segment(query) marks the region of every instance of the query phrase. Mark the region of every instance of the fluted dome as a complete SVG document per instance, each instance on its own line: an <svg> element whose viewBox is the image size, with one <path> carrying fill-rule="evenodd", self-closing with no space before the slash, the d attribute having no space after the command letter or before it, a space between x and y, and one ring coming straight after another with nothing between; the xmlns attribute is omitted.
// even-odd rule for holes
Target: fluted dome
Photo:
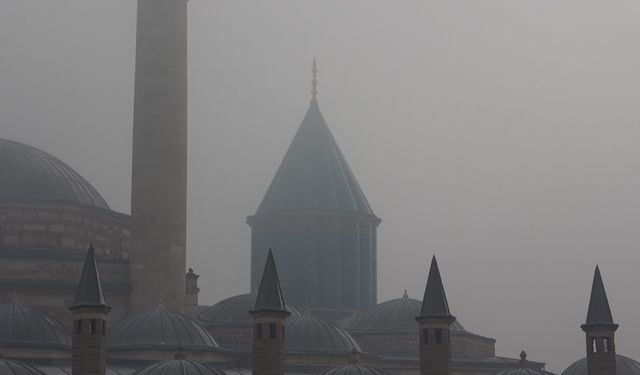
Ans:
<svg viewBox="0 0 640 375"><path fill-rule="evenodd" d="M136 375L225 375L225 372L218 369L212 366L184 359L175 359L173 360L165 361L153 364L143 369L139 370L134 373Z"/></svg>
<svg viewBox="0 0 640 375"><path fill-rule="evenodd" d="M68 348L71 344L71 339L62 324L52 318L29 307L15 303L0 304L0 344L3 346L9 346L14 345L19 346L40 347L47 346Z"/></svg>
<svg viewBox="0 0 640 375"><path fill-rule="evenodd" d="M28 365L18 362L10 360L4 359L0 359L0 374L25 375L45 375L44 373Z"/></svg>
<svg viewBox="0 0 640 375"><path fill-rule="evenodd" d="M625 356L620 355L616 355L616 375L640 375L640 363L635 360ZM587 375L587 359L583 358L575 362L568 367L561 375Z"/></svg>
<svg viewBox="0 0 640 375"><path fill-rule="evenodd" d="M188 349L211 349L219 347L212 336L196 321L178 314L167 311L161 306L156 309L129 317L115 326L108 334L107 341L109 349L121 349L156 348L178 350L183 348Z"/></svg>
<svg viewBox="0 0 640 375"><path fill-rule="evenodd" d="M360 315L347 320L343 321L343 326L350 330L398 330L417 331L418 324L415 318L420 314L422 302L418 300L409 298L405 291L404 297L391 300L379 304L365 311ZM464 327L457 321L452 324L451 329L455 331L465 331Z"/></svg>
<svg viewBox="0 0 640 375"><path fill-rule="evenodd" d="M256 295L254 294L243 294L234 296L221 301L214 305L203 309L198 315L198 319L203 322L209 324L221 324L244 325L252 324L252 318L248 312L254 308ZM291 317L302 315L296 309L291 306L287 305L287 310L291 313Z"/></svg>
<svg viewBox="0 0 640 375"><path fill-rule="evenodd" d="M307 311L303 315L288 319L285 324L285 330L286 334L285 347L288 352L307 352L311 351L349 353L354 350L360 352L360 348L353 338L343 329L332 323L321 320L312 316Z"/></svg>
<svg viewBox="0 0 640 375"><path fill-rule="evenodd" d="M4 139L0 139L0 201L33 201L56 202L73 202L108 209L108 205L95 188L68 165L50 154L30 146L17 142Z"/></svg>
<svg viewBox="0 0 640 375"><path fill-rule="evenodd" d="M319 375L389 375L386 371L380 369L372 366L354 363L330 369L324 371Z"/></svg>

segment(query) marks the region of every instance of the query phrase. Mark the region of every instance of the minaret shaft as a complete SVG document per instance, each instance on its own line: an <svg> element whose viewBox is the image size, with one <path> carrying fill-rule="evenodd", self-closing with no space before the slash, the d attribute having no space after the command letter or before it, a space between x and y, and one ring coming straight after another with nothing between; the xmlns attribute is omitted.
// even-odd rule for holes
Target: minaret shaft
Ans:
<svg viewBox="0 0 640 375"><path fill-rule="evenodd" d="M131 210L132 222L132 247L130 255L130 271L132 283L131 312L137 312L155 307L160 299L170 311L184 312L186 247L187 121L187 0L138 0L133 138L132 194Z"/></svg>

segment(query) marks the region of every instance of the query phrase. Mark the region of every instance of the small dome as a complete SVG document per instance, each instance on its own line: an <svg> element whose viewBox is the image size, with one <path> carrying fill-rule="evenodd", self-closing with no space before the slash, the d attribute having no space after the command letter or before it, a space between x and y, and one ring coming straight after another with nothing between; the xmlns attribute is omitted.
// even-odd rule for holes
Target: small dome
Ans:
<svg viewBox="0 0 640 375"><path fill-rule="evenodd" d="M45 375L44 373L28 365L18 362L5 359L0 359L0 374L26 375Z"/></svg>
<svg viewBox="0 0 640 375"><path fill-rule="evenodd" d="M356 342L345 330L332 323L321 320L312 316L307 311L303 315L288 319L285 324L285 332L286 336L285 345L287 351L292 352L306 352L313 351L350 353L354 350L360 352L361 350Z"/></svg>
<svg viewBox="0 0 640 375"><path fill-rule="evenodd" d="M640 363L633 359L620 355L616 355L616 375L640 375ZM587 359L583 358L575 362L568 367L561 375L587 375Z"/></svg>
<svg viewBox="0 0 640 375"><path fill-rule="evenodd" d="M153 347L177 350L182 348L189 349L211 349L219 347L212 336L196 321L178 314L170 312L161 306L156 309L129 317L115 326L108 334L107 341L109 349L132 349Z"/></svg>
<svg viewBox="0 0 640 375"><path fill-rule="evenodd" d="M153 364L143 369L136 371L133 375L225 375L225 372L218 369L212 366L183 359L175 359L173 360L165 361Z"/></svg>
<svg viewBox="0 0 640 375"><path fill-rule="evenodd" d="M0 181L0 201L43 201L47 202L56 201L80 203L105 209L109 209L108 205L95 188L80 175L69 166L55 157L43 151L21 143L0 138L0 170L2 174Z"/></svg>
<svg viewBox="0 0 640 375"><path fill-rule="evenodd" d="M256 294L243 294L234 296L221 301L214 305L203 309L198 315L198 319L203 322L209 324L223 324L250 325L253 321L248 311L254 309ZM291 313L290 317L302 315L296 309L291 306L287 305L287 310Z"/></svg>
<svg viewBox="0 0 640 375"><path fill-rule="evenodd" d="M404 297L391 300L379 304L365 311L360 315L344 321L343 325L346 329L353 330L407 330L416 331L418 328L418 324L415 318L421 313L422 302L415 299L409 298L405 291ZM450 328L454 331L465 331L464 327L456 320Z"/></svg>
<svg viewBox="0 0 640 375"><path fill-rule="evenodd" d="M15 303L0 304L0 344L3 346L9 346L13 345L34 347L47 346L57 346L70 347L71 343L71 339L62 324L52 318L29 307Z"/></svg>
<svg viewBox="0 0 640 375"><path fill-rule="evenodd" d="M330 369L324 371L319 375L388 375L388 373L378 368L372 366L354 363Z"/></svg>

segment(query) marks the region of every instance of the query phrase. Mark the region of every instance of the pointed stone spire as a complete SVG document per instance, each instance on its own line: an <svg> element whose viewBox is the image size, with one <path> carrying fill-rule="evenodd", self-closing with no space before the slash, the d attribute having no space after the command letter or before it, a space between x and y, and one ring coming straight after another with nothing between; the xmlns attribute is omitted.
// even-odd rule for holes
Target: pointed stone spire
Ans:
<svg viewBox="0 0 640 375"><path fill-rule="evenodd" d="M316 63L316 59L314 57L313 61L312 74L312 82L311 80L312 88L311 92L312 96L311 103L317 103L317 92L318 94L317 87L318 86L317 75L318 71Z"/></svg>
<svg viewBox="0 0 640 375"><path fill-rule="evenodd" d="M587 316L585 324L581 325L581 329L585 332L587 359L587 371L588 375L616 375L616 354L615 335L618 325L614 323L599 268L600 267L596 266L593 279L590 299Z"/></svg>
<svg viewBox="0 0 640 375"><path fill-rule="evenodd" d="M285 304L279 281L272 250L269 249L267 260L254 308L254 311L266 310L275 311L286 311Z"/></svg>
<svg viewBox="0 0 640 375"><path fill-rule="evenodd" d="M95 250L92 243L87 253L79 283L78 284L74 300L71 309L74 309L82 307L107 307L103 293L95 255Z"/></svg>
<svg viewBox="0 0 640 375"><path fill-rule="evenodd" d="M600 271L598 266L596 266L592 284L591 293L586 322L585 325L612 325L614 324L607 296L604 287Z"/></svg>
<svg viewBox="0 0 640 375"><path fill-rule="evenodd" d="M432 260L422 305L421 315L415 318L419 324L419 333L420 375L451 375L452 371L452 350L450 336L450 330L451 324L457 319L450 312L438 266L435 255Z"/></svg>
<svg viewBox="0 0 640 375"><path fill-rule="evenodd" d="M290 314L286 309L272 252L269 248L267 259L254 308L250 313L253 318L254 324L252 367L253 375L284 375L285 371L285 320Z"/></svg>
<svg viewBox="0 0 640 375"><path fill-rule="evenodd" d="M435 256L433 256L424 295L421 313L421 317L447 317L451 316L438 265Z"/></svg>
<svg viewBox="0 0 640 375"><path fill-rule="evenodd" d="M104 298L93 245L88 250L82 272L73 303L69 308L73 315L72 365L72 374L85 374L106 375L106 329L107 318L110 308L106 303Z"/></svg>

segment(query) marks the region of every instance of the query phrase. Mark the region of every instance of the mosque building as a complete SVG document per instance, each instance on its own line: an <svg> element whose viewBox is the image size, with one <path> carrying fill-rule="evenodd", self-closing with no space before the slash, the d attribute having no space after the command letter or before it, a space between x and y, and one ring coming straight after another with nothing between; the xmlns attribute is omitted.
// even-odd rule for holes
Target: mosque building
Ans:
<svg viewBox="0 0 640 375"><path fill-rule="evenodd" d="M529 361L524 351L518 359L496 356L495 339L469 331L450 311L439 267L434 256L422 300L407 295L381 303L377 301L377 231L381 220L374 213L322 115L317 98L317 69L314 61L311 104L257 211L246 219L251 229L251 290L209 306L198 305L198 275L191 269L186 273L187 0L138 0L138 17L134 105L131 215L113 211L93 186L67 164L42 150L11 140L0 139L0 374L146 375L297 374L347 375L550 375L542 362ZM640 363L616 353L616 330L600 273L596 268L586 322L581 326L586 335L587 356L567 368L562 375L640 375Z"/></svg>

